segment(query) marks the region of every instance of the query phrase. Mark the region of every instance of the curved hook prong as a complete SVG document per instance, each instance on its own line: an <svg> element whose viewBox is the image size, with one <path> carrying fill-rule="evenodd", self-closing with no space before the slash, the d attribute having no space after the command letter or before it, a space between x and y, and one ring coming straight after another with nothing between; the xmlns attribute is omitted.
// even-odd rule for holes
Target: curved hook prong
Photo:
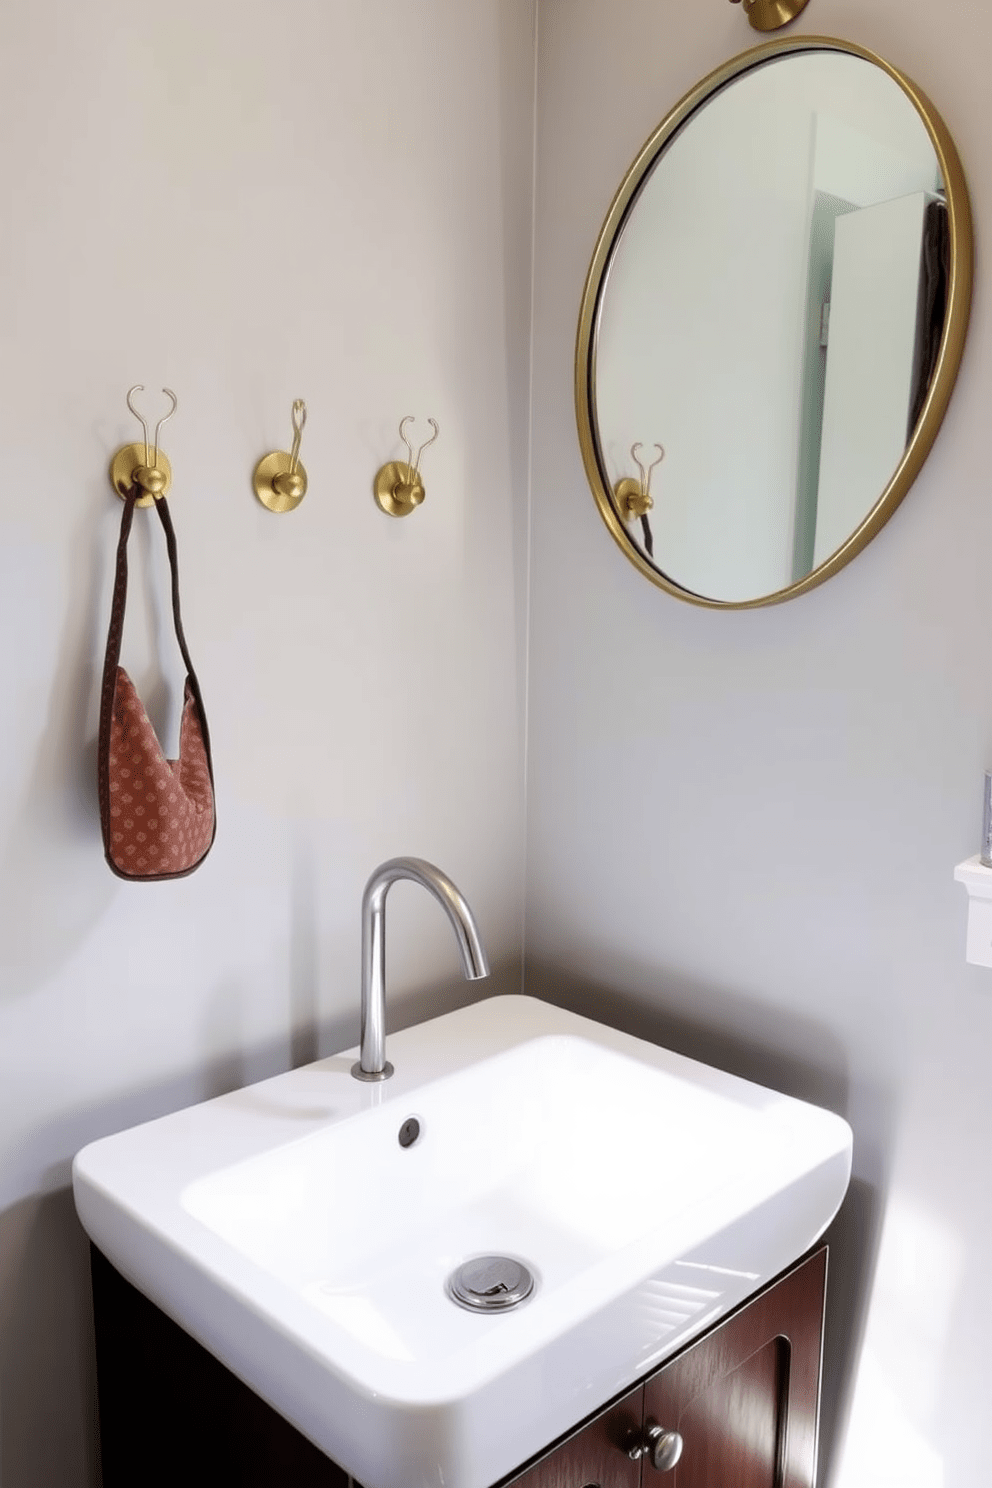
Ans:
<svg viewBox="0 0 992 1488"><path fill-rule="evenodd" d="M174 392L164 386L162 390L171 399L172 403L171 410L157 422L155 429L153 459L152 463L153 468L157 468L159 440L159 432L164 423L168 421L175 413L179 402Z"/></svg>
<svg viewBox="0 0 992 1488"><path fill-rule="evenodd" d="M150 468L157 468L159 433L161 428L174 414L178 405L178 401L173 391L167 388L163 388L163 392L171 399L172 405L170 411L161 417L155 427L153 455ZM126 397L127 406L142 426L144 438L144 463L147 468L149 464L148 453L148 429L146 421L133 404L132 399L132 393L144 391L144 385L138 384L131 387L128 391Z"/></svg>
<svg viewBox="0 0 992 1488"><path fill-rule="evenodd" d="M144 465L148 465L148 432L147 425L144 419L134 406L132 402L132 394L144 390L144 385L139 384L131 386L126 395L126 402L129 409L142 426L144 437Z"/></svg>
<svg viewBox="0 0 992 1488"><path fill-rule="evenodd" d="M417 474L419 470L420 459L425 449L434 443L437 439L439 435L439 424L432 418L428 418L428 422L434 431L430 439L419 447L414 464L414 473Z"/></svg>
<svg viewBox="0 0 992 1488"><path fill-rule="evenodd" d="M413 451L412 446L404 431L404 426L413 421L414 416L404 416L400 423L399 429L400 438L407 447L409 458L408 463L412 469L413 464Z"/></svg>
<svg viewBox="0 0 992 1488"><path fill-rule="evenodd" d="M304 399L295 399L292 406L291 416L294 433L294 438L290 456L290 474L296 474L302 433L307 419L307 409Z"/></svg>
<svg viewBox="0 0 992 1488"><path fill-rule="evenodd" d="M404 426L408 423L413 421L413 416L405 416L401 421L399 428L400 436L407 448L409 455L409 463L413 476L418 476L420 460L425 449L435 442L439 434L439 425L433 418L428 418L428 422L434 431L431 437L421 445L414 456L413 448L404 431Z"/></svg>
<svg viewBox="0 0 992 1488"><path fill-rule="evenodd" d="M641 476L641 494L647 496L650 492L651 473L665 457L664 448L657 442L654 446L658 453L654 461L646 468L636 452L642 448L641 442L635 442L631 447L631 457L637 465Z"/></svg>

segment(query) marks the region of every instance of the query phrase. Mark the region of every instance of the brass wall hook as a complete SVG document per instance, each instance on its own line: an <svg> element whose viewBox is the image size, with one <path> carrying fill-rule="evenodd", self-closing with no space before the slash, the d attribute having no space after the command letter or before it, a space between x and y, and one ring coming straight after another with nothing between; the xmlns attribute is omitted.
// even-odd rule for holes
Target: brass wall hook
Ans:
<svg viewBox="0 0 992 1488"><path fill-rule="evenodd" d="M642 447L639 441L631 446L631 456L640 471L640 478L626 477L615 483L614 492L618 509L623 519L628 522L643 517L653 508L654 502L650 494L651 476L654 469L664 458L664 448L656 443L654 447L658 452L657 457L645 468L637 453Z"/></svg>
<svg viewBox="0 0 992 1488"><path fill-rule="evenodd" d="M270 452L257 463L253 475L254 490L258 498L271 512L282 513L295 509L307 493L308 481L306 469L299 460L300 443L307 416L306 403L301 399L295 399L292 405L291 417L294 434L291 452Z"/></svg>
<svg viewBox="0 0 992 1488"><path fill-rule="evenodd" d="M754 29L765 31L777 29L789 23L803 10L809 0L743 0L744 11ZM741 3L741 0L731 0L731 3Z"/></svg>
<svg viewBox="0 0 992 1488"><path fill-rule="evenodd" d="M159 436L161 428L175 413L178 403L175 393L166 387L161 390L171 399L172 408L156 422L152 452L149 459L148 427L145 420L132 402L132 394L144 391L144 384L131 386L126 395L127 406L143 428L143 442L125 445L115 453L110 466L110 479L116 493L123 499L135 484L142 492L135 504L140 507L148 507L156 500L168 493L172 480L171 464L159 447Z"/></svg>
<svg viewBox="0 0 992 1488"><path fill-rule="evenodd" d="M631 456L640 471L640 478L625 477L614 485L614 494L621 517L627 522L639 520L642 528L644 549L649 558L653 558L653 534L647 513L653 508L654 502L650 493L651 475L654 469L664 459L665 449L656 442L657 457L646 468L637 453L642 447L638 441L631 446Z"/></svg>
<svg viewBox="0 0 992 1488"><path fill-rule="evenodd" d="M375 499L380 509L390 515L399 517L407 515L424 501L426 493L419 473L420 461L425 449L435 442L439 434L439 426L432 417L427 420L434 432L430 438L420 445L415 455L411 444L404 431L407 424L413 421L413 416L404 416L399 426L400 436L409 453L409 460L405 462L392 461L380 468L376 475L373 486Z"/></svg>

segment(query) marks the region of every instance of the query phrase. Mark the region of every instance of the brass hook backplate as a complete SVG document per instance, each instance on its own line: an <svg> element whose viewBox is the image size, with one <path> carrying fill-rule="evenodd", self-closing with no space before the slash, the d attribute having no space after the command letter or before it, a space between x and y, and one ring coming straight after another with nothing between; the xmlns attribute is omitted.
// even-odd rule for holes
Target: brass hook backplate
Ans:
<svg viewBox="0 0 992 1488"><path fill-rule="evenodd" d="M631 521L644 515L654 507L654 500L644 489L640 479L633 477L626 477L617 482L614 488L614 494L619 512L624 521Z"/></svg>
<svg viewBox="0 0 992 1488"><path fill-rule="evenodd" d="M390 461L377 472L373 487L376 503L383 512L392 516L401 517L409 514L425 500L425 488L417 471L408 462Z"/></svg>
<svg viewBox="0 0 992 1488"><path fill-rule="evenodd" d="M253 483L255 492L259 500L272 512L283 513L294 510L304 498L307 490L307 471L299 460L293 471L291 455L286 452L271 452L258 462L254 470ZM281 477L285 478L278 483L286 489L277 489L276 481Z"/></svg>
<svg viewBox="0 0 992 1488"><path fill-rule="evenodd" d="M134 484L133 475L136 470L145 467L147 447L142 441L122 447L114 455L110 465L110 479L115 491L123 499ZM167 456L159 449L157 455L156 473L162 477L161 489L154 493L146 492L137 499L136 506L145 508L153 505L155 500L168 494L172 481L172 468Z"/></svg>

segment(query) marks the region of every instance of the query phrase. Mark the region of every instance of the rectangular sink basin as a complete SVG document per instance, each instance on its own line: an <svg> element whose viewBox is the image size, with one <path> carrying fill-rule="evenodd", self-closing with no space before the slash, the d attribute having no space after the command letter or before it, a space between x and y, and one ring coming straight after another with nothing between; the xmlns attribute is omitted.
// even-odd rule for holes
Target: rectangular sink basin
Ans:
<svg viewBox="0 0 992 1488"><path fill-rule="evenodd" d="M367 1488L486 1488L636 1380L782 1270L816 1240L839 1207L850 1175L851 1133L843 1119L531 998L500 996L390 1036L394 1078L372 1086L351 1079L352 1050L89 1145L74 1160L76 1206L88 1234L118 1270ZM520 1303L483 1312L455 1304L448 1279L467 1261L494 1254L526 1268L534 1287ZM506 1301L505 1274L496 1268L478 1289Z"/></svg>

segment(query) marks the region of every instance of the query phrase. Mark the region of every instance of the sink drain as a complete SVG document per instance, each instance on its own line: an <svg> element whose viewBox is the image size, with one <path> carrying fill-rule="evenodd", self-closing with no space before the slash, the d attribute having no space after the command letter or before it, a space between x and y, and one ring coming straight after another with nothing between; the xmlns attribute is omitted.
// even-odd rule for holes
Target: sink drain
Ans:
<svg viewBox="0 0 992 1488"><path fill-rule="evenodd" d="M464 1308L475 1311L500 1311L512 1308L527 1298L534 1290L534 1275L524 1264L511 1258L497 1255L485 1255L465 1262L454 1271L447 1281L447 1289L451 1299Z"/></svg>

